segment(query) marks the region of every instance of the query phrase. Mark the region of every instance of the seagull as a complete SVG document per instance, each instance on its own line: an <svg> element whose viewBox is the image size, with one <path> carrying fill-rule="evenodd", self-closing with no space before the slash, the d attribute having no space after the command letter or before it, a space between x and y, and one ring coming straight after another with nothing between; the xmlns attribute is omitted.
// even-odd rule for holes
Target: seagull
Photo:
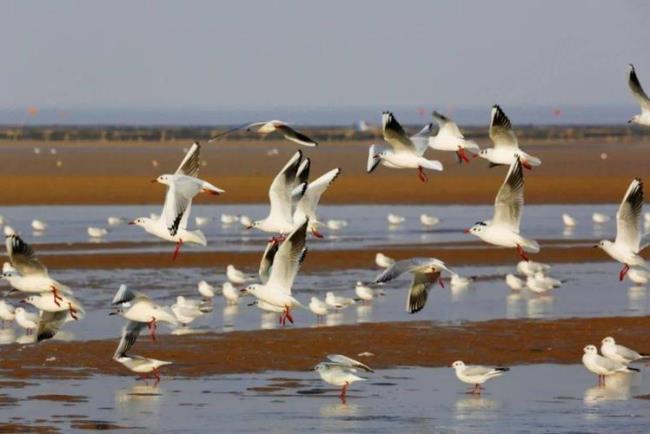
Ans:
<svg viewBox="0 0 650 434"><path fill-rule="evenodd" d="M72 319L78 320L85 315L85 310L79 301L71 295L62 295L56 300L45 293L41 293L37 295L32 295L23 300L25 302L31 304L42 312L53 313L57 313L61 312L62 319L66 319L68 314L69 314Z"/></svg>
<svg viewBox="0 0 650 434"><path fill-rule="evenodd" d="M375 145L370 145L367 168L367 172L370 173L381 163L386 167L399 169L417 169L419 179L423 182L427 182L428 179L423 169L439 171L443 171L443 165L439 161L426 159L422 156L426 150L428 145L428 135L431 129L431 125L427 125L417 134L411 137L408 137L402 127L391 112L384 112L382 116L382 127L384 140L390 145L392 149Z"/></svg>
<svg viewBox="0 0 650 434"><path fill-rule="evenodd" d="M3 231L4 235L8 237L8 236L15 235L16 233L16 232L11 226L7 225L5 225L3 229Z"/></svg>
<svg viewBox="0 0 650 434"><path fill-rule="evenodd" d="M196 216L194 220L197 227L198 226L204 226L213 220L213 218L212 217Z"/></svg>
<svg viewBox="0 0 650 434"><path fill-rule="evenodd" d="M498 105L494 105L492 109L491 120L489 135L494 147L481 150L478 156L487 160L490 162L490 167L501 165L506 165L511 166L518 158L524 168L531 169L535 166L541 165L541 160L528 154L519 148L518 140L512 128L510 120Z"/></svg>
<svg viewBox="0 0 650 434"><path fill-rule="evenodd" d="M234 286L231 282L224 282L222 286L222 294L225 299L228 305L237 305L239 297L239 292Z"/></svg>
<svg viewBox="0 0 650 434"><path fill-rule="evenodd" d="M49 277L48 270L36 257L32 248L16 234L6 237L6 249L12 266L14 267L15 271L3 271L2 277L6 279L15 290L28 293L43 293L48 292L52 293L54 303L60 303L63 294L69 295L73 293L70 288Z"/></svg>
<svg viewBox="0 0 650 434"><path fill-rule="evenodd" d="M562 218L564 226L569 227L574 227L578 224L577 223L576 219L570 215L566 213L562 213Z"/></svg>
<svg viewBox="0 0 650 434"><path fill-rule="evenodd" d="M236 268L230 263L226 268L226 275L229 281L235 284L245 284L254 280L253 277L246 274L240 270Z"/></svg>
<svg viewBox="0 0 650 434"><path fill-rule="evenodd" d="M109 216L107 219L107 221L108 225L113 226L124 224L127 222L125 218L121 217Z"/></svg>
<svg viewBox="0 0 650 434"><path fill-rule="evenodd" d="M200 308L200 303L197 301L188 299L183 296L177 296L176 303L170 307L179 323L185 327L196 319L204 314Z"/></svg>
<svg viewBox="0 0 650 434"><path fill-rule="evenodd" d="M325 303L329 306L336 309L343 309L348 307L356 303L356 302L353 298L335 295L333 292L326 292Z"/></svg>
<svg viewBox="0 0 650 434"><path fill-rule="evenodd" d="M128 320L122 332L122 337L115 354L115 358L124 355L134 344L142 328L148 327L152 341L156 342L155 333L158 322L165 322L174 326L178 326L178 321L171 309L157 305L147 296L141 293L129 290L126 285L122 284L119 288L111 304L118 308L114 311L110 312L109 315L119 315Z"/></svg>
<svg viewBox="0 0 650 434"><path fill-rule="evenodd" d="M307 251L306 244L306 233L309 222L308 218L302 225L294 230L279 246L274 256L270 274L267 281L261 284L253 284L241 290L254 296L260 301L282 309L282 314L280 318L280 323L285 326L287 318L292 324L291 307L304 307L291 293L291 289L300 266L304 260Z"/></svg>
<svg viewBox="0 0 650 434"><path fill-rule="evenodd" d="M26 311L23 307L16 307L15 310L15 319L17 324L21 327L25 329L27 335L32 335L33 330L37 328L39 319L37 314L30 312Z"/></svg>
<svg viewBox="0 0 650 434"><path fill-rule="evenodd" d="M346 220L340 219L330 219L326 221L326 227L332 231L339 231L348 226L348 222Z"/></svg>
<svg viewBox="0 0 650 434"><path fill-rule="evenodd" d="M200 295L205 299L212 299L215 295L214 291L214 287L208 283L204 280L203 280L198 283L198 284L197 288Z"/></svg>
<svg viewBox="0 0 650 434"><path fill-rule="evenodd" d="M418 312L423 309L426 303L429 289L437 282L444 288L444 284L441 278L441 272L445 271L451 274L451 270L440 260L435 258L421 258L417 257L409 259L397 261L377 276L373 282L375 284L384 283L392 280L407 272L413 274L413 278L409 290L406 302L406 311L412 314Z"/></svg>
<svg viewBox="0 0 650 434"><path fill-rule="evenodd" d="M505 180L496 197L494 215L492 220L478 222L465 232L477 236L485 242L491 244L503 247L516 248L519 255L525 260L529 260L527 252L536 253L540 250L539 245L536 241L523 237L520 233L520 222L524 204L524 179L521 161L517 157L510 167Z"/></svg>
<svg viewBox="0 0 650 434"><path fill-rule="evenodd" d="M561 286L561 281L552 278L547 276L540 272L539 272L532 276L528 276L526 281L526 285L530 291L538 294L542 294Z"/></svg>
<svg viewBox="0 0 650 434"><path fill-rule="evenodd" d="M155 379L155 384L157 384L160 380L158 369L163 366L172 364L172 362L165 361L134 355L131 356L125 355L120 356L113 359L120 363L128 369L136 373L141 374L141 379L147 379L151 373Z"/></svg>
<svg viewBox="0 0 650 434"><path fill-rule="evenodd" d="M465 289L469 287L472 283L472 282L476 280L475 277L464 277L452 272L451 277L450 284L453 289Z"/></svg>
<svg viewBox="0 0 650 434"><path fill-rule="evenodd" d="M292 207L292 198L303 195L308 185L304 182L300 182L299 172L302 162L302 151L297 151L275 177L269 189L270 210L269 214L265 219L255 221L246 228L248 229L255 228L265 232L285 234L290 232L294 229L294 225ZM294 190L301 186L301 193L294 196ZM303 167L309 166L309 160L306 158L307 163ZM308 170L304 168L303 173Z"/></svg>
<svg viewBox="0 0 650 434"><path fill-rule="evenodd" d="M643 183L640 178L635 178L631 183L628 188L616 214L617 228L617 234L614 242L607 240L602 240L597 244L594 247L603 249L608 255L617 261L623 263L624 265L619 274L619 280L622 281L631 266L647 268L645 261L639 254L648 244L641 246L641 229L640 227L643 203Z"/></svg>
<svg viewBox="0 0 650 434"><path fill-rule="evenodd" d="M375 298L375 294L374 290L360 281L357 281L355 287L355 293L360 300L365 303L369 303Z"/></svg>
<svg viewBox="0 0 650 434"><path fill-rule="evenodd" d="M222 213L220 217L221 224L228 225L235 223L239 220L239 216L231 214L226 214Z"/></svg>
<svg viewBox="0 0 650 434"><path fill-rule="evenodd" d="M267 134L277 132L282 135L286 139L304 146L311 147L317 147L319 143L289 126L287 123L279 120L268 121L256 122L242 125L221 133L211 138L208 143L210 143L222 137L234 132L244 130L261 134Z"/></svg>
<svg viewBox="0 0 650 434"><path fill-rule="evenodd" d="M438 133L434 136L430 137L428 142L428 146L435 150L456 152L458 162L461 163L470 161L467 155L466 150L475 155L480 153L480 147L474 141L465 139L458 126L454 121L435 110L432 114L434 121L436 121L439 127Z"/></svg>
<svg viewBox="0 0 650 434"><path fill-rule="evenodd" d="M517 270L521 273L527 276L532 276L539 272L546 273L551 269L551 266L547 264L530 260L528 261L523 260L517 263Z"/></svg>
<svg viewBox="0 0 650 434"><path fill-rule="evenodd" d="M507 274L505 277L506 284L514 291L519 291L523 289L526 285L526 282L513 274Z"/></svg>
<svg viewBox="0 0 650 434"><path fill-rule="evenodd" d="M588 345L583 349L582 364L591 372L598 375L598 382L599 386L605 386L605 378L610 375L620 372L639 372L638 369L629 367L625 364L599 355L597 348L593 345Z"/></svg>
<svg viewBox="0 0 650 434"><path fill-rule="evenodd" d="M42 221L43 220L33 219L31 223L32 229L35 231L42 232L46 230L48 226L46 222Z"/></svg>
<svg viewBox="0 0 650 434"><path fill-rule="evenodd" d="M104 237L108 234L108 230L104 228L96 227L88 227L87 230L87 234L92 238L99 239Z"/></svg>
<svg viewBox="0 0 650 434"><path fill-rule="evenodd" d="M631 268L627 273L627 277L634 283L638 285L643 285L647 284L650 280L650 272L642 269L635 268Z"/></svg>
<svg viewBox="0 0 650 434"><path fill-rule="evenodd" d="M378 252L375 257L375 261L376 265L382 268L387 268L394 264L395 260L387 256L380 252Z"/></svg>
<svg viewBox="0 0 650 434"><path fill-rule="evenodd" d="M592 219L593 223L598 224L602 224L606 223L610 221L610 217L608 215L601 213L597 212L593 212Z"/></svg>
<svg viewBox="0 0 650 434"><path fill-rule="evenodd" d="M479 396L481 392L481 384L485 383L488 380L500 376L505 372L509 371L509 368L497 367L489 367L477 365L467 365L462 361L455 361L451 366L454 368L457 378L461 381L468 384L473 384L473 388L470 392Z"/></svg>
<svg viewBox="0 0 650 434"><path fill-rule="evenodd" d="M317 220L316 209L321 196L340 174L342 169L336 168L329 171L314 181L308 184L296 206L296 208L292 218L293 222L301 222L308 218L310 223L309 224L308 231L318 238L325 238L318 230L318 226L323 224Z"/></svg>
<svg viewBox="0 0 650 434"><path fill-rule="evenodd" d="M437 225L440 223L440 219L434 216L432 216L425 214L421 214L420 217L420 221L422 225L428 227L432 227Z"/></svg>
<svg viewBox="0 0 650 434"><path fill-rule="evenodd" d="M387 216L388 223L393 226L400 225L406 220L403 216L391 213L390 212Z"/></svg>
<svg viewBox="0 0 650 434"><path fill-rule="evenodd" d="M15 320L15 308L4 300L0 300L0 320L2 320L2 325L5 326L5 322L10 322Z"/></svg>
<svg viewBox="0 0 650 434"><path fill-rule="evenodd" d="M308 306L309 310L316 315L317 322L319 322L321 318L328 314L328 306L325 302L321 300L316 297L312 297Z"/></svg>
<svg viewBox="0 0 650 434"><path fill-rule="evenodd" d="M613 337L606 337L601 342L601 346L600 350L603 355L604 356L610 359L627 365L630 363L640 360L650 358L650 354L643 354L621 345L617 345Z"/></svg>
<svg viewBox="0 0 650 434"><path fill-rule="evenodd" d="M650 126L650 99L646 93L645 93L637 76L634 66L630 64L630 68L628 76L628 85L634 97L640 105L641 109L641 114L637 115L634 115L632 119L627 122L630 123L646 126Z"/></svg>
<svg viewBox="0 0 650 434"><path fill-rule="evenodd" d="M357 376L356 373L359 369L370 373L374 372L371 368L364 364L346 356L338 354L326 355L327 360L316 365L313 370L319 373L322 380L329 384L342 387L339 397L342 403L346 403L346 396L349 385L358 381L365 381L365 378Z"/></svg>

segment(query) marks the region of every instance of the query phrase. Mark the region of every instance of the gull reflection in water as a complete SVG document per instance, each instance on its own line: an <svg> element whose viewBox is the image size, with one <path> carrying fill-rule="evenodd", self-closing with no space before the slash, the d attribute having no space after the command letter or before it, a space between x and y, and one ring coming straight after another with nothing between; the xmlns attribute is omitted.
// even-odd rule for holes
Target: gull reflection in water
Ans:
<svg viewBox="0 0 650 434"><path fill-rule="evenodd" d="M329 326L335 326L340 325L343 323L344 319L344 315L341 311L337 311L331 313L326 316L326 325Z"/></svg>
<svg viewBox="0 0 650 434"><path fill-rule="evenodd" d="M235 330L235 319L238 314L239 307L237 304L231 305L226 304L223 308L222 314L223 326L224 331L231 331Z"/></svg>
<svg viewBox="0 0 650 434"><path fill-rule="evenodd" d="M331 403L325 400L326 404L320 407L320 416L324 418L333 418L355 416L359 416L361 411L360 405L347 403L348 404L343 404L339 402Z"/></svg>
<svg viewBox="0 0 650 434"><path fill-rule="evenodd" d="M549 317L552 313L553 302L554 298L552 295L544 295L540 296L535 296L528 299L527 304L527 318L545 318Z"/></svg>
<svg viewBox="0 0 650 434"><path fill-rule="evenodd" d="M279 321L279 315L273 312L263 312L260 317L260 329L274 329L278 327Z"/></svg>
<svg viewBox="0 0 650 434"><path fill-rule="evenodd" d="M129 387L120 389L115 392L115 399L117 410L121 417L139 420L155 417L158 413L160 408L163 391L159 385L147 384L139 381L133 384Z"/></svg>
<svg viewBox="0 0 650 434"><path fill-rule="evenodd" d="M465 397L458 399L455 404L455 419L460 421L471 420L489 420L498 417L500 405L498 401L480 396L465 396Z"/></svg>
<svg viewBox="0 0 650 434"><path fill-rule="evenodd" d="M506 296L506 319L515 319L519 318L524 317L524 305L525 301L524 298L520 292L512 292Z"/></svg>
<svg viewBox="0 0 650 434"><path fill-rule="evenodd" d="M356 306L357 323L366 323L372 321L372 316L373 308L372 304L360 304Z"/></svg>
<svg viewBox="0 0 650 434"><path fill-rule="evenodd" d="M628 306L630 310L637 311L643 313L646 309L646 288L642 286L633 286L628 289L627 295L628 299Z"/></svg>
<svg viewBox="0 0 650 434"><path fill-rule="evenodd" d="M14 343L15 339L15 332L13 328L9 328L5 329L0 329L0 345L6 345Z"/></svg>
<svg viewBox="0 0 650 434"><path fill-rule="evenodd" d="M585 389L583 401L587 404L594 404L598 402L604 401L627 400L631 398L632 394L631 392L633 380L637 374L633 373L617 373L606 377L606 381L605 386L595 386Z"/></svg>
<svg viewBox="0 0 650 434"><path fill-rule="evenodd" d="M563 237L569 238L573 236L576 228L569 226L564 227L564 228L562 233Z"/></svg>
<svg viewBox="0 0 650 434"><path fill-rule="evenodd" d="M36 335L35 333L30 335L25 334L21 336L17 337L15 342L22 345L35 343L36 341Z"/></svg>

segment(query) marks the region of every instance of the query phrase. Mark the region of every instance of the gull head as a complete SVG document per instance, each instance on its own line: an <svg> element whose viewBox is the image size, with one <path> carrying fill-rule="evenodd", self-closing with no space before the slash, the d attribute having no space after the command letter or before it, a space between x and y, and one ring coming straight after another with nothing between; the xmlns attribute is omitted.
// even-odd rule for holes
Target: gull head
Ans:
<svg viewBox="0 0 650 434"><path fill-rule="evenodd" d="M145 217L140 217L128 223L130 225L135 225L143 227L152 219Z"/></svg>
<svg viewBox="0 0 650 434"><path fill-rule="evenodd" d="M318 364L311 369L314 371L315 371L319 372L327 370L327 365L324 363L320 363Z"/></svg>
<svg viewBox="0 0 650 434"><path fill-rule="evenodd" d="M261 225L262 221L258 220L259 221L246 222L248 223L245 227L246 230L248 230L259 227Z"/></svg>
<svg viewBox="0 0 650 434"><path fill-rule="evenodd" d="M485 222L481 221L480 222L476 222L471 228L464 230L464 233L472 234L477 236L482 233L487 229L487 225Z"/></svg>
<svg viewBox="0 0 650 434"><path fill-rule="evenodd" d="M475 155L481 158L488 159L491 150L488 148L484 149L483 149L477 154Z"/></svg>
<svg viewBox="0 0 650 434"><path fill-rule="evenodd" d="M597 354L598 352L597 348L593 345L586 345L583 350L585 354Z"/></svg>
<svg viewBox="0 0 650 434"><path fill-rule="evenodd" d="M639 124L640 122L640 118L641 116L637 114L638 115L634 115L631 119L626 122L629 124Z"/></svg>
<svg viewBox="0 0 650 434"><path fill-rule="evenodd" d="M615 341L613 337L609 337L609 336L602 339L601 343L603 344L610 345L614 345L615 343Z"/></svg>
<svg viewBox="0 0 650 434"><path fill-rule="evenodd" d="M161 184L168 185L171 181L171 176L166 174L164 174L157 177L157 178L151 181L152 183L156 182Z"/></svg>
<svg viewBox="0 0 650 434"><path fill-rule="evenodd" d="M606 250L613 244L611 241L607 240L602 240L593 246L595 248L600 248L604 250Z"/></svg>
<svg viewBox="0 0 650 434"><path fill-rule="evenodd" d="M460 361L456 361L451 364L451 367L457 370L460 369L464 368L465 366L464 362L459 360Z"/></svg>
<svg viewBox="0 0 650 434"><path fill-rule="evenodd" d="M251 284L244 288L240 289L241 294L242 293L246 293L250 294L254 296L257 296L262 286L263 285L257 284Z"/></svg>
<svg viewBox="0 0 650 434"><path fill-rule="evenodd" d="M20 301L23 303L28 303L34 305L38 297L33 295L26 298Z"/></svg>
<svg viewBox="0 0 650 434"><path fill-rule="evenodd" d="M390 150L382 150L374 155L373 158L377 159L377 158L381 159L385 159L391 152Z"/></svg>

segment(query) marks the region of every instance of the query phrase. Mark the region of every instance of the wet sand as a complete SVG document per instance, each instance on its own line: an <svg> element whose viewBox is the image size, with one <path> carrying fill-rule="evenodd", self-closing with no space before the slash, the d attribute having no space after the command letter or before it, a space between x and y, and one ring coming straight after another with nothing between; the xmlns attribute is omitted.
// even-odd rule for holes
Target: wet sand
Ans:
<svg viewBox="0 0 650 434"><path fill-rule="evenodd" d="M340 353L359 358L374 368L386 368L398 366L416 366L433 367L446 366L458 359L471 363L506 365L547 363L568 364L580 363L582 347L588 344L598 344L604 336L615 335L618 342L642 351L650 351L650 337L647 332L650 316L568 319L551 321L535 320L498 320L450 325L426 321L382 323L301 329L265 330L219 334L212 333L180 336L163 335L154 344L144 335L134 346L132 353L175 362L162 370L164 376L194 377L221 374L258 372L267 370L296 371L308 370L330 353ZM0 373L6 377L34 381L38 378L79 378L95 374L130 375L125 369L110 359L118 343L116 339L81 342L64 342L48 341L38 345L6 347L0 365ZM356 356L364 352L371 352L375 356L367 357Z"/></svg>
<svg viewBox="0 0 650 434"><path fill-rule="evenodd" d="M0 202L9 205L48 204L162 204L163 186L149 184L150 180L162 173L174 171L183 155L182 149L190 143L130 142L82 142L56 143L57 153L51 156L43 143L0 141L5 169L0 177L0 181L5 187L0 192ZM327 142L316 148L302 149L312 160L312 175L318 175L334 167L341 167L344 173L328 191L325 201L332 204L351 203L459 203L468 204L491 203L505 173L503 168L488 169L486 161L479 159L462 166L456 164L452 153L427 151L429 158L442 160L446 171L439 173L429 173L429 182L423 185L417 178L415 171L379 168L372 174L365 173L368 142L351 140L342 142ZM631 177L647 175L647 163L650 159L650 146L641 139L623 143L607 141L550 142L542 144L522 144L525 149L543 160L543 165L527 173L526 203L618 203ZM205 164L200 176L227 190L222 197L199 197L195 202L212 204L265 202L272 178L296 149L295 145L278 140L222 142L203 146L202 156ZM276 147L280 153L275 156L267 156L265 151ZM37 156L33 153L33 146L41 146L44 151Z"/></svg>

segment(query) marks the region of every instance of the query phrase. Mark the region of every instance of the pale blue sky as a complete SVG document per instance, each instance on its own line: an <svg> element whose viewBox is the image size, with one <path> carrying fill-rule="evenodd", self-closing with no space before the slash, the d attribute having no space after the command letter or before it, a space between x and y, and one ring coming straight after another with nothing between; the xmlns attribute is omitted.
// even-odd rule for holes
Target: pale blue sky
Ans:
<svg viewBox="0 0 650 434"><path fill-rule="evenodd" d="M353 1L347 0L307 1L59 1L3 1L0 39L2 48L0 109L23 107L86 108L224 109L235 108L388 106L403 105L449 108L488 106L496 102L505 106L634 105L626 86L626 63L635 62L642 82L650 89L650 3L646 1L536 1L504 0L478 1Z"/></svg>

